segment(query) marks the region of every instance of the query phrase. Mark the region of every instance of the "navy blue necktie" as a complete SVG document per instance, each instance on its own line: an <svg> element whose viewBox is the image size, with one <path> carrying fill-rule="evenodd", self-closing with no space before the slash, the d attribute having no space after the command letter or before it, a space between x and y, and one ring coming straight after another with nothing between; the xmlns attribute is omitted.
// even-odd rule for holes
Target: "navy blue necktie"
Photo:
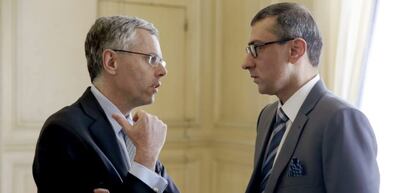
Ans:
<svg viewBox="0 0 414 193"><path fill-rule="evenodd" d="M267 184L267 182L272 172L271 172L273 167L274 159L275 159L278 147L281 141L286 129L286 123L289 119L286 115L280 107L276 119L273 125L273 130L272 132L267 146L265 155L262 167L260 189L262 193L264 191Z"/></svg>

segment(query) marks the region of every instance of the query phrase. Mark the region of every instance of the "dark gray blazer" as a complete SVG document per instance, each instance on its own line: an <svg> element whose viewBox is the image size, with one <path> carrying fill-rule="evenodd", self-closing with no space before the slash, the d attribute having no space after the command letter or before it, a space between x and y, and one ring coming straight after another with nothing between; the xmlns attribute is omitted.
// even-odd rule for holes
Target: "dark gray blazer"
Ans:
<svg viewBox="0 0 414 193"><path fill-rule="evenodd" d="M279 154L264 193L379 193L379 172L376 160L377 150L376 140L371 125L363 113L331 94L325 87L322 81L319 81L312 89L304 102L291 126L290 131ZM278 102L266 106L259 115L254 161L254 169L246 193L259 193L260 177L260 170L262 166L264 151L269 139L271 123L275 116Z"/></svg>
<svg viewBox="0 0 414 193"><path fill-rule="evenodd" d="M39 193L92 193L94 188L104 188L109 189L111 193L153 193L154 191L140 180L128 172L127 161L118 142L112 127L104 112L93 95L89 87L78 101L71 105L62 109L48 118L43 127L38 140L33 165L33 174ZM156 165L156 172L168 180L168 185L164 193L180 193L172 180L168 175L162 164L158 161Z"/></svg>

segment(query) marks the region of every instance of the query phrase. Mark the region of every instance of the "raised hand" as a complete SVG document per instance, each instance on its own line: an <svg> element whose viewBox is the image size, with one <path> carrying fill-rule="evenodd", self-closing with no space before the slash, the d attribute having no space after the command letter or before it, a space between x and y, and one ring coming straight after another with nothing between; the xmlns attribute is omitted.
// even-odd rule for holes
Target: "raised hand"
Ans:
<svg viewBox="0 0 414 193"><path fill-rule="evenodd" d="M134 144L136 148L136 154L134 160L139 163L152 170L155 170L155 165L165 141L166 137L167 129L167 125L160 120L157 116L152 115L140 110L136 112L133 116L134 123L131 126L124 116L113 114L113 118L121 125L124 131L128 136Z"/></svg>

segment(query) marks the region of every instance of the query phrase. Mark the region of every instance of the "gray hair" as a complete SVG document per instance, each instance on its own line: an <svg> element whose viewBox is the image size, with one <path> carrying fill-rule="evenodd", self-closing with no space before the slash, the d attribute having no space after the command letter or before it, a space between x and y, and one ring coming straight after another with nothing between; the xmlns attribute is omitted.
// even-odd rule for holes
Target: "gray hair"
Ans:
<svg viewBox="0 0 414 193"><path fill-rule="evenodd" d="M98 18L92 26L87 35L85 42L85 57L86 55L88 69L91 81L92 81L101 73L102 67L102 54L104 49L127 49L134 44L132 44L131 39L136 35L136 29L143 29L158 37L158 31L153 24L145 20L136 17L120 16L112 16L108 17L102 17Z"/></svg>
<svg viewBox="0 0 414 193"><path fill-rule="evenodd" d="M310 63L311 61L312 66L318 66L322 47L322 39L318 27L315 22L309 10L301 5L294 3L280 3L274 4L264 8L258 12L252 20L250 25L253 26L257 22L263 19L268 17L277 16L275 20L275 24L271 32L277 36L282 39L295 38L303 38L307 43L307 47Z"/></svg>

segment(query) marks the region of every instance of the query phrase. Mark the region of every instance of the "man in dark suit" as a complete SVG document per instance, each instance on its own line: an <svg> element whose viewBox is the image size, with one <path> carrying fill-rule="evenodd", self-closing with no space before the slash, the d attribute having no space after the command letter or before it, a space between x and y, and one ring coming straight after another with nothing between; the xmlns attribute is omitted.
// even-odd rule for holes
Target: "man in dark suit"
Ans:
<svg viewBox="0 0 414 193"><path fill-rule="evenodd" d="M149 192L180 193L163 166L157 159L165 141L167 126L155 116L146 113L141 111L136 114L130 112L135 107L152 103L160 85L160 80L167 72L160 48L157 29L149 22L139 18L119 16L98 18L88 33L85 43L85 51L88 68L92 84L75 103L60 110L48 118L43 127L38 140L33 165L33 174L39 193L65 192L70 193L85 193L100 192L123 193L151 193Z"/></svg>
<svg viewBox="0 0 414 193"><path fill-rule="evenodd" d="M254 161L254 169L246 193L379 193L379 173L376 160L377 148L375 137L372 128L363 113L341 100L326 89L318 73L318 66L322 43L321 37L317 26L309 11L302 6L294 3L281 3L271 5L258 12L251 22L251 30L250 41L247 48L248 53L242 68L249 71L261 94L277 95L279 101L268 105L262 110L258 118L256 143Z"/></svg>

